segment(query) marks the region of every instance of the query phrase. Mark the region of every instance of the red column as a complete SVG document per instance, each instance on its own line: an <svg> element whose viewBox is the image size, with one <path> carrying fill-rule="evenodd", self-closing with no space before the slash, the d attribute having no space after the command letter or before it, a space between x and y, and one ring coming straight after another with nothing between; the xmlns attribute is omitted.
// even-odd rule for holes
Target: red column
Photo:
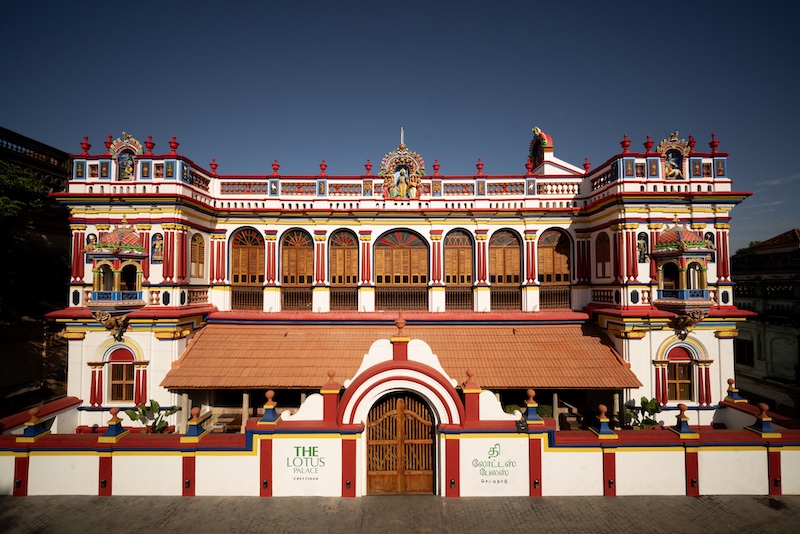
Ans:
<svg viewBox="0 0 800 534"><path fill-rule="evenodd" d="M273 492L272 483L272 455L273 443L270 435L268 438L262 439L259 441L260 445L260 456L259 460L260 478L260 497L271 497ZM355 465L355 460L352 464Z"/></svg>
<svg viewBox="0 0 800 534"><path fill-rule="evenodd" d="M348 435L343 438L342 445L342 484L341 493L342 497L356 497L356 443L355 436Z"/></svg>
<svg viewBox="0 0 800 534"><path fill-rule="evenodd" d="M722 257L723 273L724 280L728 281L730 276L729 265L728 235L727 231L723 230L721 233L721 237L720 242L722 251L721 253Z"/></svg>
<svg viewBox="0 0 800 534"><path fill-rule="evenodd" d="M265 256L266 264L265 268L266 278L265 283L268 285L275 285L277 281L277 230L266 230L264 231L266 242L266 252Z"/></svg>
<svg viewBox="0 0 800 534"><path fill-rule="evenodd" d="M698 457L698 451L697 447L689 447L687 446L685 450L686 487L686 496L699 496L699 480Z"/></svg>
<svg viewBox="0 0 800 534"><path fill-rule="evenodd" d="M99 457L98 496L112 496L112 460L111 453L109 448L108 452L101 452Z"/></svg>
<svg viewBox="0 0 800 534"><path fill-rule="evenodd" d="M529 492L530 496L538 497L542 497L542 443L541 439L529 439L529 463L530 469ZM547 439L546 434L541 434L542 439Z"/></svg>
<svg viewBox="0 0 800 534"><path fill-rule="evenodd" d="M175 245L174 232L171 228L169 229L165 226L164 236L163 257L162 267L163 271L163 282L172 282L174 275L174 249Z"/></svg>
<svg viewBox="0 0 800 534"><path fill-rule="evenodd" d="M29 457L27 454L24 456L16 456L14 459L14 475L13 496L27 496L29 467Z"/></svg>
<svg viewBox="0 0 800 534"><path fill-rule="evenodd" d="M460 497L460 479L459 474L460 452L460 440L456 439L447 439L448 435L445 435L446 462L445 468L446 488L445 493L446 497Z"/></svg>
<svg viewBox="0 0 800 534"><path fill-rule="evenodd" d="M216 247L217 245L216 240L213 239L214 235L209 235L209 280L210 284L214 284L217 280L216 275L217 271L216 260Z"/></svg>
<svg viewBox="0 0 800 534"><path fill-rule="evenodd" d="M655 386L656 390L655 392L655 396L658 402L663 404L662 399L661 379L662 369L660 366L655 366Z"/></svg>
<svg viewBox="0 0 800 534"><path fill-rule="evenodd" d="M150 260L149 256L150 252L150 233L147 231L142 231L140 235L141 240L140 244L143 249L143 253L147 255L148 257L142 261L143 283L149 283L150 267Z"/></svg>
<svg viewBox="0 0 800 534"><path fill-rule="evenodd" d="M662 396L661 405L666 406L668 402L668 389L667 380L668 372L667 365L664 365L661 370L661 384Z"/></svg>
<svg viewBox="0 0 800 534"><path fill-rule="evenodd" d="M225 282L227 272L226 263L226 242L223 235L223 239L219 239L217 245L217 280L220 284Z"/></svg>
<svg viewBox="0 0 800 534"><path fill-rule="evenodd" d="M603 495L606 496L616 496L616 483L615 479L616 475L616 461L614 449L609 449L603 448Z"/></svg>
<svg viewBox="0 0 800 534"><path fill-rule="evenodd" d="M84 252L85 244L85 233L76 229L73 234L72 255L72 272L71 274L73 282L82 282L85 268Z"/></svg>
<svg viewBox="0 0 800 534"><path fill-rule="evenodd" d="M614 269L617 283L621 283L623 280L624 266L623 233L621 230L617 230L614 235L614 252L615 264Z"/></svg>
<svg viewBox="0 0 800 534"><path fill-rule="evenodd" d="M706 396L705 379L706 369L702 364L698 366L698 378L699 386L698 390L699 396L699 405L706 405L708 404Z"/></svg>
<svg viewBox="0 0 800 534"><path fill-rule="evenodd" d="M361 244L360 278L363 285L371 285L371 253L370 248L371 230L361 230L359 233L359 239Z"/></svg>
<svg viewBox="0 0 800 534"><path fill-rule="evenodd" d="M782 496L781 481L781 455L780 450L770 450L768 453L768 471L769 479L768 483L769 489L769 495L774 496Z"/></svg>
<svg viewBox="0 0 800 534"><path fill-rule="evenodd" d="M710 365L710 364L705 366L706 371L705 376L704 387L706 391L706 405L710 405L713 401L711 391Z"/></svg>
<svg viewBox="0 0 800 534"><path fill-rule="evenodd" d="M487 266L487 238L488 230L476 230L477 250L477 283L481 285L485 285L488 279Z"/></svg>
<svg viewBox="0 0 800 534"><path fill-rule="evenodd" d="M196 459L195 456L182 456L183 463L182 468L182 496L195 496L196 491L195 486Z"/></svg>

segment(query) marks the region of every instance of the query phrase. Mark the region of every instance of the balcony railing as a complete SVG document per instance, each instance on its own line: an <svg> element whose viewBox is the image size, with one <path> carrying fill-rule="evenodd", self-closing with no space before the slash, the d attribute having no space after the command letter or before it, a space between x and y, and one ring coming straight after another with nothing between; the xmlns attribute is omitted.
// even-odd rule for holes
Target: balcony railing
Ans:
<svg viewBox="0 0 800 534"><path fill-rule="evenodd" d="M114 302L131 301L142 301L142 291L92 291L91 300L94 303Z"/></svg>
<svg viewBox="0 0 800 534"><path fill-rule="evenodd" d="M693 300L708 300L710 291L701 289L665 289L663 290L658 290L658 299Z"/></svg>
<svg viewBox="0 0 800 534"><path fill-rule="evenodd" d="M378 287L376 290L376 310L428 310L428 292L427 287Z"/></svg>
<svg viewBox="0 0 800 534"><path fill-rule="evenodd" d="M543 310L550 309L571 309L571 286L542 286L539 291L540 303L539 308Z"/></svg>
<svg viewBox="0 0 800 534"><path fill-rule="evenodd" d="M232 293L231 309L239 311L263 311L263 289L258 286L232 286Z"/></svg>
<svg viewBox="0 0 800 534"><path fill-rule="evenodd" d="M334 311L349 310L358 310L358 287L330 287L330 309Z"/></svg>
<svg viewBox="0 0 800 534"><path fill-rule="evenodd" d="M490 289L490 296L491 294L490 305L492 310L521 310L521 289L518 287L514 287L492 286Z"/></svg>
<svg viewBox="0 0 800 534"><path fill-rule="evenodd" d="M474 310L473 295L473 289L470 287L447 287L445 291L445 310Z"/></svg>
<svg viewBox="0 0 800 534"><path fill-rule="evenodd" d="M312 310L312 288L308 287L283 287L281 290L281 310L297 310L308 311Z"/></svg>

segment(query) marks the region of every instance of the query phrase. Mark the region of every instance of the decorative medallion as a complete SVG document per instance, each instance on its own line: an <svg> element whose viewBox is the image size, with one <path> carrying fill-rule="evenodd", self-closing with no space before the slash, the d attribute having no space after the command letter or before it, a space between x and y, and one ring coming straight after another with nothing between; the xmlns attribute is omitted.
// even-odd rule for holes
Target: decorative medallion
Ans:
<svg viewBox="0 0 800 534"><path fill-rule="evenodd" d="M663 177L665 179L685 179L687 172L687 158L691 150L690 143L683 139L678 138L678 132L676 131L671 134L669 138L662 141L657 147L656 151L661 154Z"/></svg>
<svg viewBox="0 0 800 534"><path fill-rule="evenodd" d="M423 159L418 153L410 151L403 141L401 133L401 142L398 148L384 156L381 162L379 176L384 177L383 192L383 197L387 199L417 199L423 194L423 188L420 177L425 176L425 167Z"/></svg>

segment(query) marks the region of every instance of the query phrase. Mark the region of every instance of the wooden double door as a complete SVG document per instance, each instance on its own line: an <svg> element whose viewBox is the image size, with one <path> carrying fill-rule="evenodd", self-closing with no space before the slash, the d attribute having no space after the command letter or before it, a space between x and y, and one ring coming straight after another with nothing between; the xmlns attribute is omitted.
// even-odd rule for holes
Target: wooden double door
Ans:
<svg viewBox="0 0 800 534"><path fill-rule="evenodd" d="M433 494L434 446L434 425L431 412L427 405L418 397L408 394L401 394L384 398L370 410L367 426L367 493L372 494Z"/></svg>

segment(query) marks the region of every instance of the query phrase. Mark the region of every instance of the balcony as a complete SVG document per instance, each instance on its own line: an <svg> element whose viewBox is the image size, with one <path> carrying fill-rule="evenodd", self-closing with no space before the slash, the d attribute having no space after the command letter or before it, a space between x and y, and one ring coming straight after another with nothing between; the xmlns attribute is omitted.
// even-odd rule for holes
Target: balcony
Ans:
<svg viewBox="0 0 800 534"><path fill-rule="evenodd" d="M540 303L540 310L563 309L571 309L571 286L567 285L565 286L541 286L539 291Z"/></svg>
<svg viewBox="0 0 800 534"><path fill-rule="evenodd" d="M263 289L259 286L233 286L231 289L232 294L231 309L237 311L263 311Z"/></svg>
<svg viewBox="0 0 800 534"><path fill-rule="evenodd" d="M119 303L140 302L144 305L142 298L143 292L141 291L92 291L90 305L98 306L115 305Z"/></svg>

